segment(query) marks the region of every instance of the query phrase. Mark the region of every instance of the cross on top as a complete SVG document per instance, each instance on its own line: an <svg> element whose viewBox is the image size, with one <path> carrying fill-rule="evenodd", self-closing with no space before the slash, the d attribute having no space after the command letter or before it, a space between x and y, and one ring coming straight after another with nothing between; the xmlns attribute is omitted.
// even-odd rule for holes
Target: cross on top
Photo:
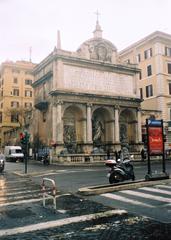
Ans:
<svg viewBox="0 0 171 240"><path fill-rule="evenodd" d="M98 9L94 14L98 15L97 16L97 21L98 21L100 14L98 11Z"/></svg>

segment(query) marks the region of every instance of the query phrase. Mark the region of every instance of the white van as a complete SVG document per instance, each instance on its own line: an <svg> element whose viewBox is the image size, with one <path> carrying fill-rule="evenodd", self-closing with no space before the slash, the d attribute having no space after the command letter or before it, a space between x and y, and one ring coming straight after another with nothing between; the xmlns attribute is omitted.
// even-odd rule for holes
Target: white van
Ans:
<svg viewBox="0 0 171 240"><path fill-rule="evenodd" d="M24 154L23 154L21 146L5 146L4 153L5 157L7 161L19 161L17 160L23 161L24 158Z"/></svg>

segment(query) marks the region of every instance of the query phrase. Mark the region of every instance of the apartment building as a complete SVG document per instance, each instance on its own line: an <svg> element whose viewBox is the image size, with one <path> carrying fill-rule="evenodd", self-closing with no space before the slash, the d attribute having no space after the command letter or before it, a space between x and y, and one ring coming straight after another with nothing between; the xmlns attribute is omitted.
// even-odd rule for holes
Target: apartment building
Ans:
<svg viewBox="0 0 171 240"><path fill-rule="evenodd" d="M19 139L17 129L21 128L23 119L22 120L21 114L17 114L24 109L29 108L33 106L33 91L32 86L33 79L32 70L35 64L25 61L18 61L14 62L10 61L6 61L1 64L0 69L0 146L2 147L7 144L16 144ZM21 109L18 111L17 113L17 109Z"/></svg>
<svg viewBox="0 0 171 240"><path fill-rule="evenodd" d="M156 119L163 119L164 121L165 130L167 135L167 142L171 147L171 35L160 31L156 31L137 42L128 47L120 52L120 60L125 62L136 63L141 70L141 72L139 75L138 85L140 93L140 95L143 100L141 104L141 109L144 114L144 118L142 118L142 125L145 124L145 118L147 118L154 115Z"/></svg>

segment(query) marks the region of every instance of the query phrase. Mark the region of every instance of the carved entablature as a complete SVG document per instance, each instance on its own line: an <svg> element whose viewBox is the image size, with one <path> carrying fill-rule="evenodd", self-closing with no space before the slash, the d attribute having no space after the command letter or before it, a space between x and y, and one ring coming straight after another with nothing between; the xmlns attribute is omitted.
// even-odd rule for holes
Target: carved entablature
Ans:
<svg viewBox="0 0 171 240"><path fill-rule="evenodd" d="M112 63L116 63L116 54L117 50L115 46L110 42L107 40L100 38L97 39L91 39L83 43L77 51L77 52L81 58L82 57L92 60L96 60L108 62Z"/></svg>

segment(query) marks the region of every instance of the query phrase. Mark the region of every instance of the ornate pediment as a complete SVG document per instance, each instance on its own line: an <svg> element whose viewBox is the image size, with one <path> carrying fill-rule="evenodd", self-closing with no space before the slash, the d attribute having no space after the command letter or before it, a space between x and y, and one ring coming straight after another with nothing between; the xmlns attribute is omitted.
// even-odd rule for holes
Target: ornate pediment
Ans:
<svg viewBox="0 0 171 240"><path fill-rule="evenodd" d="M89 59L94 60L104 61L112 63L112 57L114 52L115 54L117 50L116 49L114 45L108 41L104 39L100 38L94 39L95 38L91 39L82 44L78 50L77 51L81 57L84 57Z"/></svg>

